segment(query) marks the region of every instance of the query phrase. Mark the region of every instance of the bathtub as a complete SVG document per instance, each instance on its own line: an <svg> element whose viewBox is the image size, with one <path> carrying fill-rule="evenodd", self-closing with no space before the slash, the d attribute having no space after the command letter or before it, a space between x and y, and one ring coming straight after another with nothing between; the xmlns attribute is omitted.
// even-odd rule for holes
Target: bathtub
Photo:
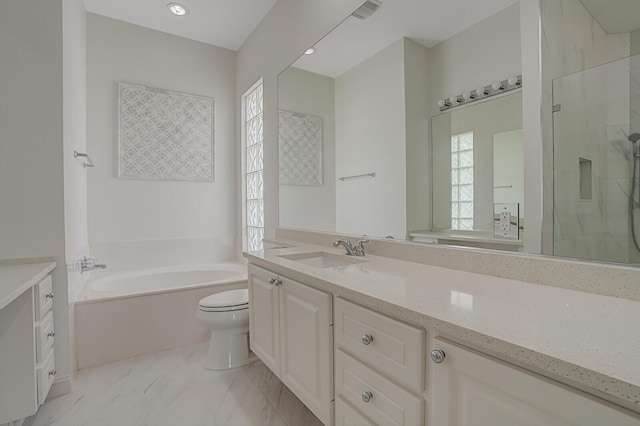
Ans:
<svg viewBox="0 0 640 426"><path fill-rule="evenodd" d="M201 325L197 318L198 301L202 298L222 291L247 287L247 268L245 263L218 263L220 264L182 266L115 273L100 273L87 283L74 305L74 332L76 367L80 369L185 345L208 340L210 336L209 331Z"/></svg>
<svg viewBox="0 0 640 426"><path fill-rule="evenodd" d="M100 277L87 283L86 287L79 300L79 302L93 300L154 294L210 286L222 285L247 280L247 266L242 263L218 263L220 264L183 266L117 273Z"/></svg>

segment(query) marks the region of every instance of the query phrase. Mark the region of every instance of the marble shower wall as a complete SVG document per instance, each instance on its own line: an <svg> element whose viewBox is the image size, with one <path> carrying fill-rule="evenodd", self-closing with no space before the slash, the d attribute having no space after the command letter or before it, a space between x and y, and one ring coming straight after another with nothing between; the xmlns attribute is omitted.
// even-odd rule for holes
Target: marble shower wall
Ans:
<svg viewBox="0 0 640 426"><path fill-rule="evenodd" d="M629 144L625 139L629 131L630 101L630 59L624 59L558 79L553 82L553 97L555 105L561 105L561 110L554 114L554 192L555 196L554 213L554 251L555 255L619 262L629 262L629 229L627 204L630 174L629 169ZM581 193L581 179L591 187L590 197ZM580 161L588 161L591 167L590 173L581 172Z"/></svg>
<svg viewBox="0 0 640 426"><path fill-rule="evenodd" d="M543 253L563 256L582 257L606 260L628 256L628 249L622 248L615 214L609 221L608 203L614 202L615 196L607 197L609 191L617 185L616 178L607 174L607 170L615 168L620 159L615 145L610 142L618 138L620 126L629 124L629 102L614 111L608 111L609 97L629 92L629 80L610 83L604 75L589 75L590 82L579 76L568 78L558 89L566 98L562 107L566 123L555 129L552 108L554 103L553 80L630 56L630 33L608 35L582 5L579 0L541 0L542 22L542 68L543 84L542 105L543 149ZM579 202L579 156L592 160L592 201ZM555 199L561 203L554 208L554 182L560 187ZM557 164L554 164L554 131L556 135ZM575 109L582 102L582 113ZM626 109L626 119L622 119Z"/></svg>
<svg viewBox="0 0 640 426"><path fill-rule="evenodd" d="M640 29L631 33L631 54L635 56L630 57L631 77L630 88L631 92L630 109L630 133L636 132L640 132ZM629 262L640 264L640 253L635 246L631 237L629 243ZM636 224L636 235L640 236L640 222ZM640 221L640 211L634 216Z"/></svg>

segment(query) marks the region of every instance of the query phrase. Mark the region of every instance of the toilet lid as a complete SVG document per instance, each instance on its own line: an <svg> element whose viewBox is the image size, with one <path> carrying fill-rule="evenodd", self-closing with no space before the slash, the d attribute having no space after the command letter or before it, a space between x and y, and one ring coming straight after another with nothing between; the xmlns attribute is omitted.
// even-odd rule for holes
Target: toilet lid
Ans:
<svg viewBox="0 0 640 426"><path fill-rule="evenodd" d="M222 292L208 296L200 300L199 303L200 307L207 308L241 307L248 304L248 289L239 289L237 290L231 290Z"/></svg>

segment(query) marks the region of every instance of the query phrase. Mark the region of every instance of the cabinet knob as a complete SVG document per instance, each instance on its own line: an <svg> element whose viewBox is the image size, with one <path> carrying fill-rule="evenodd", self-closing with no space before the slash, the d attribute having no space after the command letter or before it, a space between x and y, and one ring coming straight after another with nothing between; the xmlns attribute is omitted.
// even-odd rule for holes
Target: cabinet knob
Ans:
<svg viewBox="0 0 640 426"><path fill-rule="evenodd" d="M52 331L48 333L47 336L47 337L52 338L55 336L55 331Z"/></svg>
<svg viewBox="0 0 640 426"><path fill-rule="evenodd" d="M371 392L369 391L364 391L361 396L363 401L366 403L369 403L373 396Z"/></svg>
<svg viewBox="0 0 640 426"><path fill-rule="evenodd" d="M52 292L47 294L46 293L45 298L50 299L48 298L53 299L54 297L54 293Z"/></svg>
<svg viewBox="0 0 640 426"><path fill-rule="evenodd" d="M57 374L57 370L55 368L53 371L52 369L49 373L50 376L55 376Z"/></svg>
<svg viewBox="0 0 640 426"><path fill-rule="evenodd" d="M372 335L368 334L364 334L362 337L362 343L365 345L370 345L373 341L374 340Z"/></svg>
<svg viewBox="0 0 640 426"><path fill-rule="evenodd" d="M438 363L438 364L443 362L445 358L445 352L441 350L433 350L431 353L431 360L432 358L433 362Z"/></svg>

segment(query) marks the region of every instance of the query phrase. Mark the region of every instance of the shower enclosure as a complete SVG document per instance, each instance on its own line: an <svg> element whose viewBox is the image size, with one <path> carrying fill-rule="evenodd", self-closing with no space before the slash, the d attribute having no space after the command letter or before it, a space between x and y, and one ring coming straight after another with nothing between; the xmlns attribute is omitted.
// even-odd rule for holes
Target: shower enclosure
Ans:
<svg viewBox="0 0 640 426"><path fill-rule="evenodd" d="M554 255L626 263L640 264L640 133L640 54L556 79L553 83L554 160Z"/></svg>

